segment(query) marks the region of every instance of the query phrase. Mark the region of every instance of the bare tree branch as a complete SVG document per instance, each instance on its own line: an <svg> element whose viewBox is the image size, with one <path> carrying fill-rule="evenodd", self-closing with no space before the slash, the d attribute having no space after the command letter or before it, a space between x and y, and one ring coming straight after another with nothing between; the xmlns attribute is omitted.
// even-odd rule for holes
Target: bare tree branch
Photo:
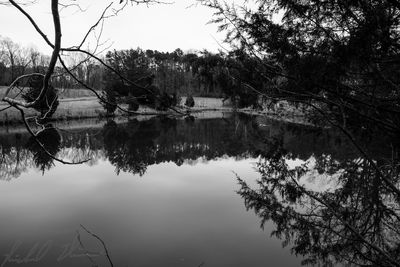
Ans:
<svg viewBox="0 0 400 267"><path fill-rule="evenodd" d="M88 230L86 227L81 224L80 226L89 234L95 238L100 241L105 251L106 255L107 258L111 267L113 267L114 266L110 256L108 250L104 241L97 235Z"/></svg>

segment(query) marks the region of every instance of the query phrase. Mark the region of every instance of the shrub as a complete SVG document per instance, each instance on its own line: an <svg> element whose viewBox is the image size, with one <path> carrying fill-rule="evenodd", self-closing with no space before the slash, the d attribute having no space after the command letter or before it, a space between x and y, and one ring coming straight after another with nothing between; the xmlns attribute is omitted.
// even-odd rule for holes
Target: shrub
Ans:
<svg viewBox="0 0 400 267"><path fill-rule="evenodd" d="M112 115L114 114L117 107L116 100L116 98L114 92L109 90L105 90L102 94L102 99L106 100L104 101L100 99L99 101L100 103L103 107L107 114L108 115Z"/></svg>
<svg viewBox="0 0 400 267"><path fill-rule="evenodd" d="M157 98L156 100L156 104L155 106L156 110L159 110L164 111L168 109L171 105L171 98L166 92L162 92Z"/></svg>
<svg viewBox="0 0 400 267"><path fill-rule="evenodd" d="M192 96L188 96L186 99L185 104L187 107L194 107L195 103L193 98Z"/></svg>
<svg viewBox="0 0 400 267"><path fill-rule="evenodd" d="M138 100L134 97L128 97L126 101L126 102L128 105L128 110L131 111L137 111L139 108L139 104Z"/></svg>

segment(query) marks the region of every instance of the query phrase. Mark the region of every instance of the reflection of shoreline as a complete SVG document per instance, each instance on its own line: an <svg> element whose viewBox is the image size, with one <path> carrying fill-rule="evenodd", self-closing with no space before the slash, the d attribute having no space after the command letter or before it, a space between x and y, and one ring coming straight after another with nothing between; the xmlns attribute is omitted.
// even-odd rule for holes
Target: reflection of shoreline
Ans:
<svg viewBox="0 0 400 267"><path fill-rule="evenodd" d="M110 118L92 117L90 118L64 120L57 120L51 123L55 125L60 129L71 130L93 129L98 128L102 128L104 125ZM272 120L281 123L287 123L296 125L311 126L314 125L306 121L300 116L281 116L272 112L260 111L256 111L249 109L238 110L239 113L254 116L263 116L267 120ZM222 119L232 117L233 111L229 109L194 109L192 115L196 120L213 119ZM0 135L15 134L26 134L27 132L24 125L19 123L14 125L3 125L0 129ZM136 115L131 117L123 116L118 116L111 118L118 123L127 123L130 119L140 121L147 121L157 117L160 115ZM181 117L177 117L177 119L184 119ZM35 123L31 127L35 128Z"/></svg>
<svg viewBox="0 0 400 267"><path fill-rule="evenodd" d="M272 138L281 138L286 149L295 157L306 159L315 154L318 155L322 153L332 154L334 158L349 157L345 144L337 145L335 133L299 125L293 125L263 118L229 113L222 119L173 119L166 117L154 117L150 119L137 120L97 121L88 121L83 125L76 125L64 124L66 130L58 130L62 140L60 143L48 144L50 151L53 145L59 146L51 151L56 151L59 158L75 162L91 159L89 165L95 165L99 159L106 159L116 168L116 172L123 171L140 174L144 174L148 165L164 162L173 162L177 165L186 164L192 164L200 160L206 161L227 156L239 159L258 156L262 153L271 149L265 141ZM36 165L41 171L46 171L53 166L51 159L47 163L45 158L38 158L37 151L27 149L29 134L14 134L0 135L0 140L2 155L0 173L3 180L17 178L20 174Z"/></svg>
<svg viewBox="0 0 400 267"><path fill-rule="evenodd" d="M71 120L60 120L53 123L58 128L64 130L72 130L95 129L101 129L110 119L104 118L94 117L96 118L91 118ZM219 111L205 111L193 114L196 120L209 119L220 119L229 117L233 112ZM5 125L0 128L0 135L17 134L27 134L27 130L23 124L19 124L15 125ZM131 119L139 121L148 121L158 116L154 115L137 115L130 118L125 116L117 116L111 119L119 123L127 123ZM181 116L176 119L183 119ZM35 125L32 125L33 129L35 129Z"/></svg>

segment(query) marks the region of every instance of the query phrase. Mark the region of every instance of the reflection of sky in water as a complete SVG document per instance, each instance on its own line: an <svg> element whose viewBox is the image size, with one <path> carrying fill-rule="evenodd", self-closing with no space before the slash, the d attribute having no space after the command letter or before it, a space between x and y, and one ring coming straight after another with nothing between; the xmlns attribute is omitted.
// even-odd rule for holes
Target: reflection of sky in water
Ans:
<svg viewBox="0 0 400 267"><path fill-rule="evenodd" d="M90 261L86 258L68 258L60 262L55 259L62 253L64 244L71 243L81 223L103 238L116 266L198 266L204 262L204 266L298 266L301 261L290 254L289 249L281 249L281 241L268 237L272 227L267 224L264 234L259 227L259 219L251 212L246 212L242 199L235 192L238 188L233 171L252 185L259 176L254 169L254 159L236 161L227 158L205 162L199 162L193 166L185 164L179 167L172 163L164 163L150 166L142 177L122 172L117 177L114 167L106 161L100 160L94 168L86 165L74 166L59 165L42 175L38 172L30 170L11 182L0 182L0 211L2 215L0 233L1 238L0 245L2 257L9 251L15 240L23 241L21 256L37 241L53 240L52 248L44 259L37 264L30 263L25 266L91 266ZM82 240L89 250L99 251L101 247L93 238L80 229ZM106 260L94 257L101 265L106 266ZM8 262L5 266L14 266Z"/></svg>
<svg viewBox="0 0 400 267"><path fill-rule="evenodd" d="M316 158L312 155L308 160L293 159L286 159L286 162L290 170L303 165L305 165L308 169L307 174L300 178L299 183L300 185L304 186L307 190L311 190L315 192L331 192L335 190L340 187L339 177L342 173L342 171L335 172L334 174L329 174L325 172L320 174L316 168ZM326 156L329 157L329 155Z"/></svg>

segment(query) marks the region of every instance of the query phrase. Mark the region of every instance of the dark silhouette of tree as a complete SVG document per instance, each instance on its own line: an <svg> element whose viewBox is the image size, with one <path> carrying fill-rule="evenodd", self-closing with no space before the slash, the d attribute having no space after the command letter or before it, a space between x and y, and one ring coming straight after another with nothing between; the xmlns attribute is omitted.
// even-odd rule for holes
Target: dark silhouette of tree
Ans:
<svg viewBox="0 0 400 267"><path fill-rule="evenodd" d="M284 239L284 244L292 244L294 253L309 256L305 263L316 264L319 260L324 265L342 260L359 265L398 266L399 258L398 207L400 200L398 165L398 139L400 116L399 88L400 22L400 5L395 1L288 1L284 0L268 1L249 1L243 6L228 5L217 0L206 0L201 2L216 11L214 22L219 23L220 29L228 31L226 41L246 57L238 57L240 63L249 58L259 62L254 69L243 64L243 69L252 70L261 82L253 84L251 76L242 76L241 82L260 96L272 101L287 100L293 103L301 103L310 107L310 118L317 123L337 127L356 150L359 156L339 164L325 157L316 157L315 171L337 175L340 183L333 191L317 192L305 187L301 182L311 171L304 165L291 170L286 162L290 155L280 149L279 139L270 146L274 149L263 152L265 160L259 167L261 175L260 189L252 190L241 180L242 189L238 192L244 197L247 208L254 209L263 220L272 220L277 224L276 235ZM372 147L379 144L392 154L381 157L374 153Z"/></svg>
<svg viewBox="0 0 400 267"><path fill-rule="evenodd" d="M195 102L192 96L188 96L185 101L185 105L188 107L194 107L195 103Z"/></svg>
<svg viewBox="0 0 400 267"><path fill-rule="evenodd" d="M400 31L399 6L396 1L313 1L296 1L276 0L250 1L248 5L237 7L216 0L199 1L217 11L214 22L219 23L220 29L228 31L226 41L260 63L255 74L264 80L263 86L251 84L251 79L242 80L259 93L273 99L286 99L311 105L322 110L325 114L343 125L356 128L365 127L378 123L388 131L397 132L399 123L399 75L398 70L400 50L399 41ZM276 17L282 17L281 21Z"/></svg>
<svg viewBox="0 0 400 267"><path fill-rule="evenodd" d="M99 101L100 103L103 107L106 112L106 114L110 116L114 115L115 112L117 108L117 99L115 95L115 92L111 90L104 90L102 94L102 99L106 100L105 101L101 100Z"/></svg>

